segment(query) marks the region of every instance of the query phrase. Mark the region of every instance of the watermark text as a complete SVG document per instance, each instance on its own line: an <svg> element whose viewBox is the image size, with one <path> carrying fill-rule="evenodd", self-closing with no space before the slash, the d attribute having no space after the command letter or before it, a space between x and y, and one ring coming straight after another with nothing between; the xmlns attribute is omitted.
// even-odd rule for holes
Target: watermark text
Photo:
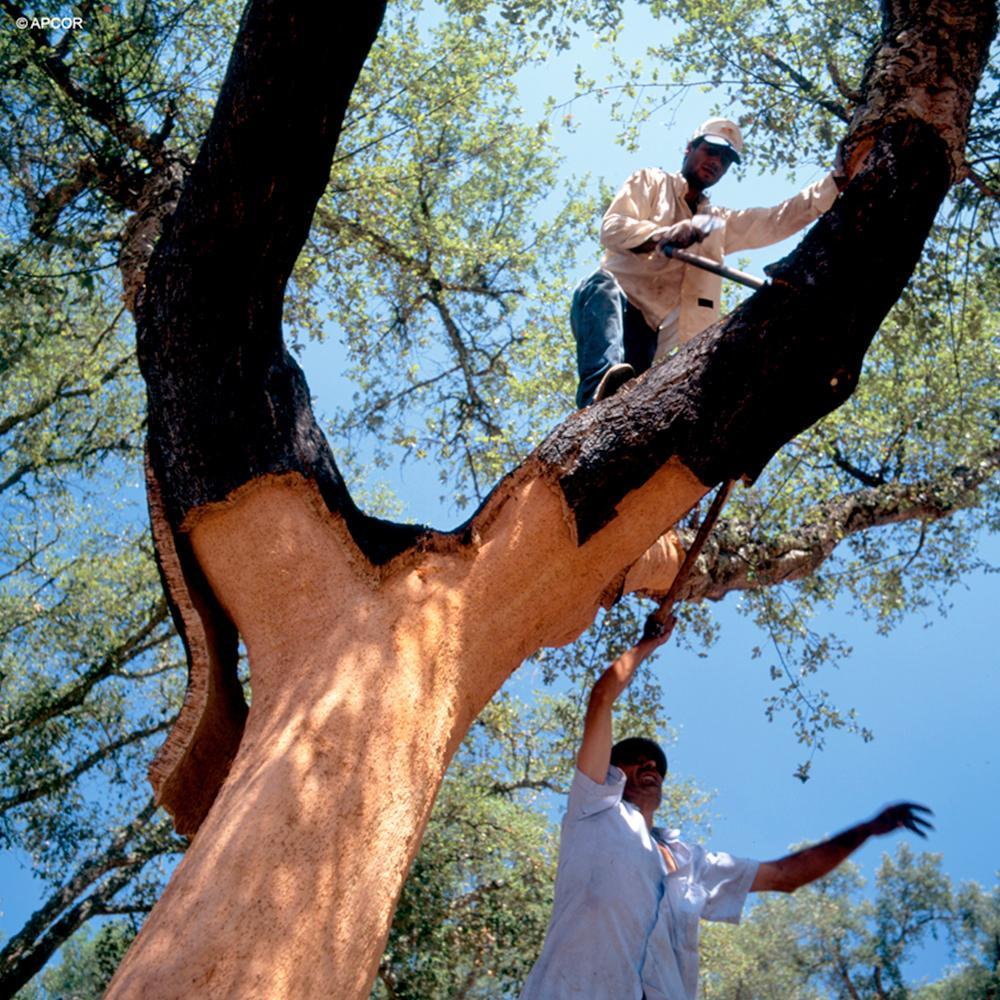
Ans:
<svg viewBox="0 0 1000 1000"><path fill-rule="evenodd" d="M18 29L65 30L80 29L83 25L83 17L65 17L35 16L29 17L21 16L14 21Z"/></svg>

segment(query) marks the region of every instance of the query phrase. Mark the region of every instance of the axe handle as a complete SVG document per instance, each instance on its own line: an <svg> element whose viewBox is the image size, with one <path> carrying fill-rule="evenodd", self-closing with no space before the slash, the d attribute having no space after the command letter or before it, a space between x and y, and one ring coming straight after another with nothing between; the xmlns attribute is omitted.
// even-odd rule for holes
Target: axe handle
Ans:
<svg viewBox="0 0 1000 1000"><path fill-rule="evenodd" d="M699 527L695 538L666 594L655 611L649 615L644 626L643 639L655 638L660 635L670 617L678 593L685 582L713 527L730 493L734 483L734 479L727 479L720 486L704 519Z"/></svg>
<svg viewBox="0 0 1000 1000"><path fill-rule="evenodd" d="M760 289L767 284L767 280L726 266L705 257L683 250L665 245L660 248L665 256L673 258L719 275L754 289Z"/></svg>

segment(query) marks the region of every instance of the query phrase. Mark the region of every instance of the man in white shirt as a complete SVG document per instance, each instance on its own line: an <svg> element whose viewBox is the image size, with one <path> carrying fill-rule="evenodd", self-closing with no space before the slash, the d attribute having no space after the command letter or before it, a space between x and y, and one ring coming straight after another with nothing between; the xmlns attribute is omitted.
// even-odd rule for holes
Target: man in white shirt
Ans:
<svg viewBox="0 0 1000 1000"><path fill-rule="evenodd" d="M576 340L580 382L576 400L579 407L612 394L621 384L714 322L719 316L721 277L664 255L662 247L688 248L697 242L697 253L721 265L725 254L775 244L805 227L834 204L839 186L832 174L775 207L732 210L711 205L707 192L741 156L744 146L740 128L730 120L718 118L706 121L690 138L679 174L643 167L627 179L602 218L601 241L605 251L600 267L574 291L570 321Z"/></svg>
<svg viewBox="0 0 1000 1000"><path fill-rule="evenodd" d="M670 627L659 637L641 642L613 663L595 684L590 697L575 776L563 822L553 912L543 949L526 983L520 1000L695 1000L698 986L698 940L700 919L738 923L748 891L792 891L830 872L870 837L906 827L922 836L932 826L915 811L927 808L902 802L826 841L774 861L760 863L681 842L678 833L653 826L653 817L661 802L667 759L654 741L632 737L612 746L612 705L630 681L640 663L669 636Z"/></svg>

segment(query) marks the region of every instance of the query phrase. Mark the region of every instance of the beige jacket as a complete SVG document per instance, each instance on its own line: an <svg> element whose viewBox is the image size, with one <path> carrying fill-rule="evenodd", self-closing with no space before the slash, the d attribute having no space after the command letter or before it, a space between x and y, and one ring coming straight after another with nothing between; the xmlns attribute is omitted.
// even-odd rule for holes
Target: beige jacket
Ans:
<svg viewBox="0 0 1000 1000"><path fill-rule="evenodd" d="M600 267L614 275L629 300L641 310L648 324L660 333L656 356L658 360L673 346L685 343L718 318L722 279L714 274L656 253L634 254L628 250L643 243L658 230L694 216L684 198L688 188L684 177L655 168L644 168L631 175L614 198L603 219L600 241L606 250ZM776 206L735 210L713 206L703 194L696 212L719 217L726 223L689 251L722 263L725 254L770 245L791 236L825 212L835 201L838 188L830 175Z"/></svg>

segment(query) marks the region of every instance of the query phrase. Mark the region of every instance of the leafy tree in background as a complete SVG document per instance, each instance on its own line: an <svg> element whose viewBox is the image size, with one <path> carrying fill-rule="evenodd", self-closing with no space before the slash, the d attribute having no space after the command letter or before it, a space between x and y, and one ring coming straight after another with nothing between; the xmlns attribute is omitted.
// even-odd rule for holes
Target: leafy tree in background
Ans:
<svg viewBox="0 0 1000 1000"><path fill-rule="evenodd" d="M162 875L146 865L183 847L147 806L140 770L179 705L178 654L144 543L127 517L105 513L121 482L135 483L141 415L126 318L122 316L112 265L135 234L124 227L154 177L175 184L202 137L220 71L208 56L229 46L239 11L218 6L200 12L164 5L88 9L88 31L40 47L28 33L3 36L3 117L22 126L2 133L6 199L4 327L17 332L2 358L4 547L3 646L5 759L4 844L28 850L57 892L4 957L20 978L90 915L147 908ZM514 69L544 55L546 36L469 19L443 27L436 47L418 50L410 14L400 5L361 82L313 233L297 265L290 323L301 332L315 331L332 300L358 366L359 397L335 422L344 434L375 433L384 444L380 462L402 453L440 461L444 488L472 502L567 409L571 364L548 345L563 331L567 242L591 242L595 206L578 201L540 223L540 206L555 177L544 129L525 128L510 142ZM805 702L799 671L818 668L838 650L835 642L810 632L808 611L848 588L887 627L920 602L934 601L975 562L973 533L996 519L992 500L957 519L954 510L984 500L974 489L996 465L988 449L990 372L995 370L996 260L981 238L992 223L991 203L961 195L920 277L883 331L855 402L782 453L754 494L741 495L690 595L694 599L745 586L753 595L748 604L781 652L774 671L785 679L774 706L791 705L802 735L820 741L823 726L850 723L834 706ZM911 519L875 543L860 533L850 562L811 576L792 595L759 588L788 575L789 552L806 553L794 570L811 573L842 532ZM797 110L822 103L793 79L780 92L786 112L767 121L776 132L806 120ZM581 648L546 654L545 668L581 682L592 659L593 634ZM842 35L841 77L875 31L866 21ZM610 647L634 632L637 611L622 611L599 638ZM326 273L322 262L335 253L352 261L353 282ZM964 282L976 282L981 301L953 294ZM692 622L710 636L712 625L699 616ZM988 93L980 113L996 113ZM987 117L979 135L996 136Z"/></svg>
<svg viewBox="0 0 1000 1000"><path fill-rule="evenodd" d="M135 935L137 928L136 923L111 922L102 925L98 931L92 934L89 927L85 927L69 940L60 953L61 961L57 967L47 969L33 982L18 993L18 1000L100 1000L117 966Z"/></svg>
<svg viewBox="0 0 1000 1000"><path fill-rule="evenodd" d="M428 32L406 4L389 9L387 34L373 50L354 92L345 135L334 157L332 179L295 272L300 281L307 273L344 337L355 395L334 421L331 432L347 444L372 445L377 466L414 460L434 462L450 508L461 512L480 502L495 480L522 457L541 432L536 420L524 431L525 408L511 398L511 387L523 384L526 351L549 353L548 373L556 370L555 397L566 380L565 297L577 256L572 248L586 241L597 203L579 185L561 183L548 122L522 123L516 83L517 71L544 60L544 50L507 25L457 17ZM385 94L387 80L408 81ZM333 259L345 261L344 268L329 268ZM368 112L386 102L382 115Z"/></svg>
<svg viewBox="0 0 1000 1000"><path fill-rule="evenodd" d="M708 926L703 941L702 996L707 1000L754 1000L780 996L802 1000L817 998L850 998L854 1000L894 1000L898 998L947 996L949 990L988 971L971 955L976 946L976 933L963 920L964 896L982 897L982 889L973 883L956 892L941 868L941 855L924 853L916 856L903 844L892 858L886 853L876 875L874 898L866 899L862 893L864 883L855 864L846 864L841 870L788 898L766 898L755 903L737 930ZM930 986L913 983L904 968L928 937L948 939L953 952L968 962ZM967 992L964 997L986 997L986 993Z"/></svg>
<svg viewBox="0 0 1000 1000"><path fill-rule="evenodd" d="M0 138L3 222L0 240L0 280L3 284L0 357L0 500L4 529L0 542L0 675L3 687L0 738L4 744L0 844L25 852L46 887L39 908L0 949L0 994L10 995L91 917L145 913L161 889L169 858L185 847L153 804L143 774L150 755L172 724L182 691L182 653L174 639L144 524L135 516L144 413L130 318L123 307L115 265L128 212L136 207L143 157L162 167L161 142L134 125L170 103L173 75L191 90L189 110L196 113L198 80L175 35L181 8L83 5L88 31L53 38L43 33L4 31L0 40L2 131ZM187 118L173 134L182 149ZM17 13L5 4L5 21ZM172 50L161 64L162 46ZM193 57L204 64L204 48Z"/></svg>
<svg viewBox="0 0 1000 1000"><path fill-rule="evenodd" d="M1000 889L987 890L975 883L962 887L957 896L956 910L959 965L955 971L938 983L929 986L918 994L919 1000L962 1000L968 996L992 1000L1000 994Z"/></svg>
<svg viewBox="0 0 1000 1000"><path fill-rule="evenodd" d="M98 275L49 280L11 276L3 307L0 387L2 446L0 498L5 530L0 538L0 622L1 744L0 845L25 851L52 892L22 930L2 945L1 988L8 992L41 966L61 943L89 916L146 911L164 874L150 859L182 849L161 815L155 817L142 773L149 754L172 724L180 691L180 654L171 638L167 610L152 561L147 533L117 495L136 474L133 463L141 438L141 407L130 335L120 307ZM58 249L44 259L25 250L19 259L24 270L70 266Z"/></svg>
<svg viewBox="0 0 1000 1000"><path fill-rule="evenodd" d="M973 882L956 889L942 871L940 855L915 854L902 844L893 858L885 854L876 876L874 897L867 899L857 866L851 864L791 897L760 899L750 907L739 928L707 925L703 932L700 995L707 1000L895 1000L988 1000L999 986L996 948L997 890L990 895ZM539 949L549 914L555 857L554 837L536 811L515 805L493 782L493 770L464 754L443 791L400 903L372 997L421 1000L515 997ZM84 928L64 949L61 963L19 994L19 1000L99 1000L135 930L129 925L105 924L94 936ZM936 981L915 983L903 968L929 937L948 941L956 962ZM494 725L490 710L483 725ZM672 807L684 802L674 793Z"/></svg>

